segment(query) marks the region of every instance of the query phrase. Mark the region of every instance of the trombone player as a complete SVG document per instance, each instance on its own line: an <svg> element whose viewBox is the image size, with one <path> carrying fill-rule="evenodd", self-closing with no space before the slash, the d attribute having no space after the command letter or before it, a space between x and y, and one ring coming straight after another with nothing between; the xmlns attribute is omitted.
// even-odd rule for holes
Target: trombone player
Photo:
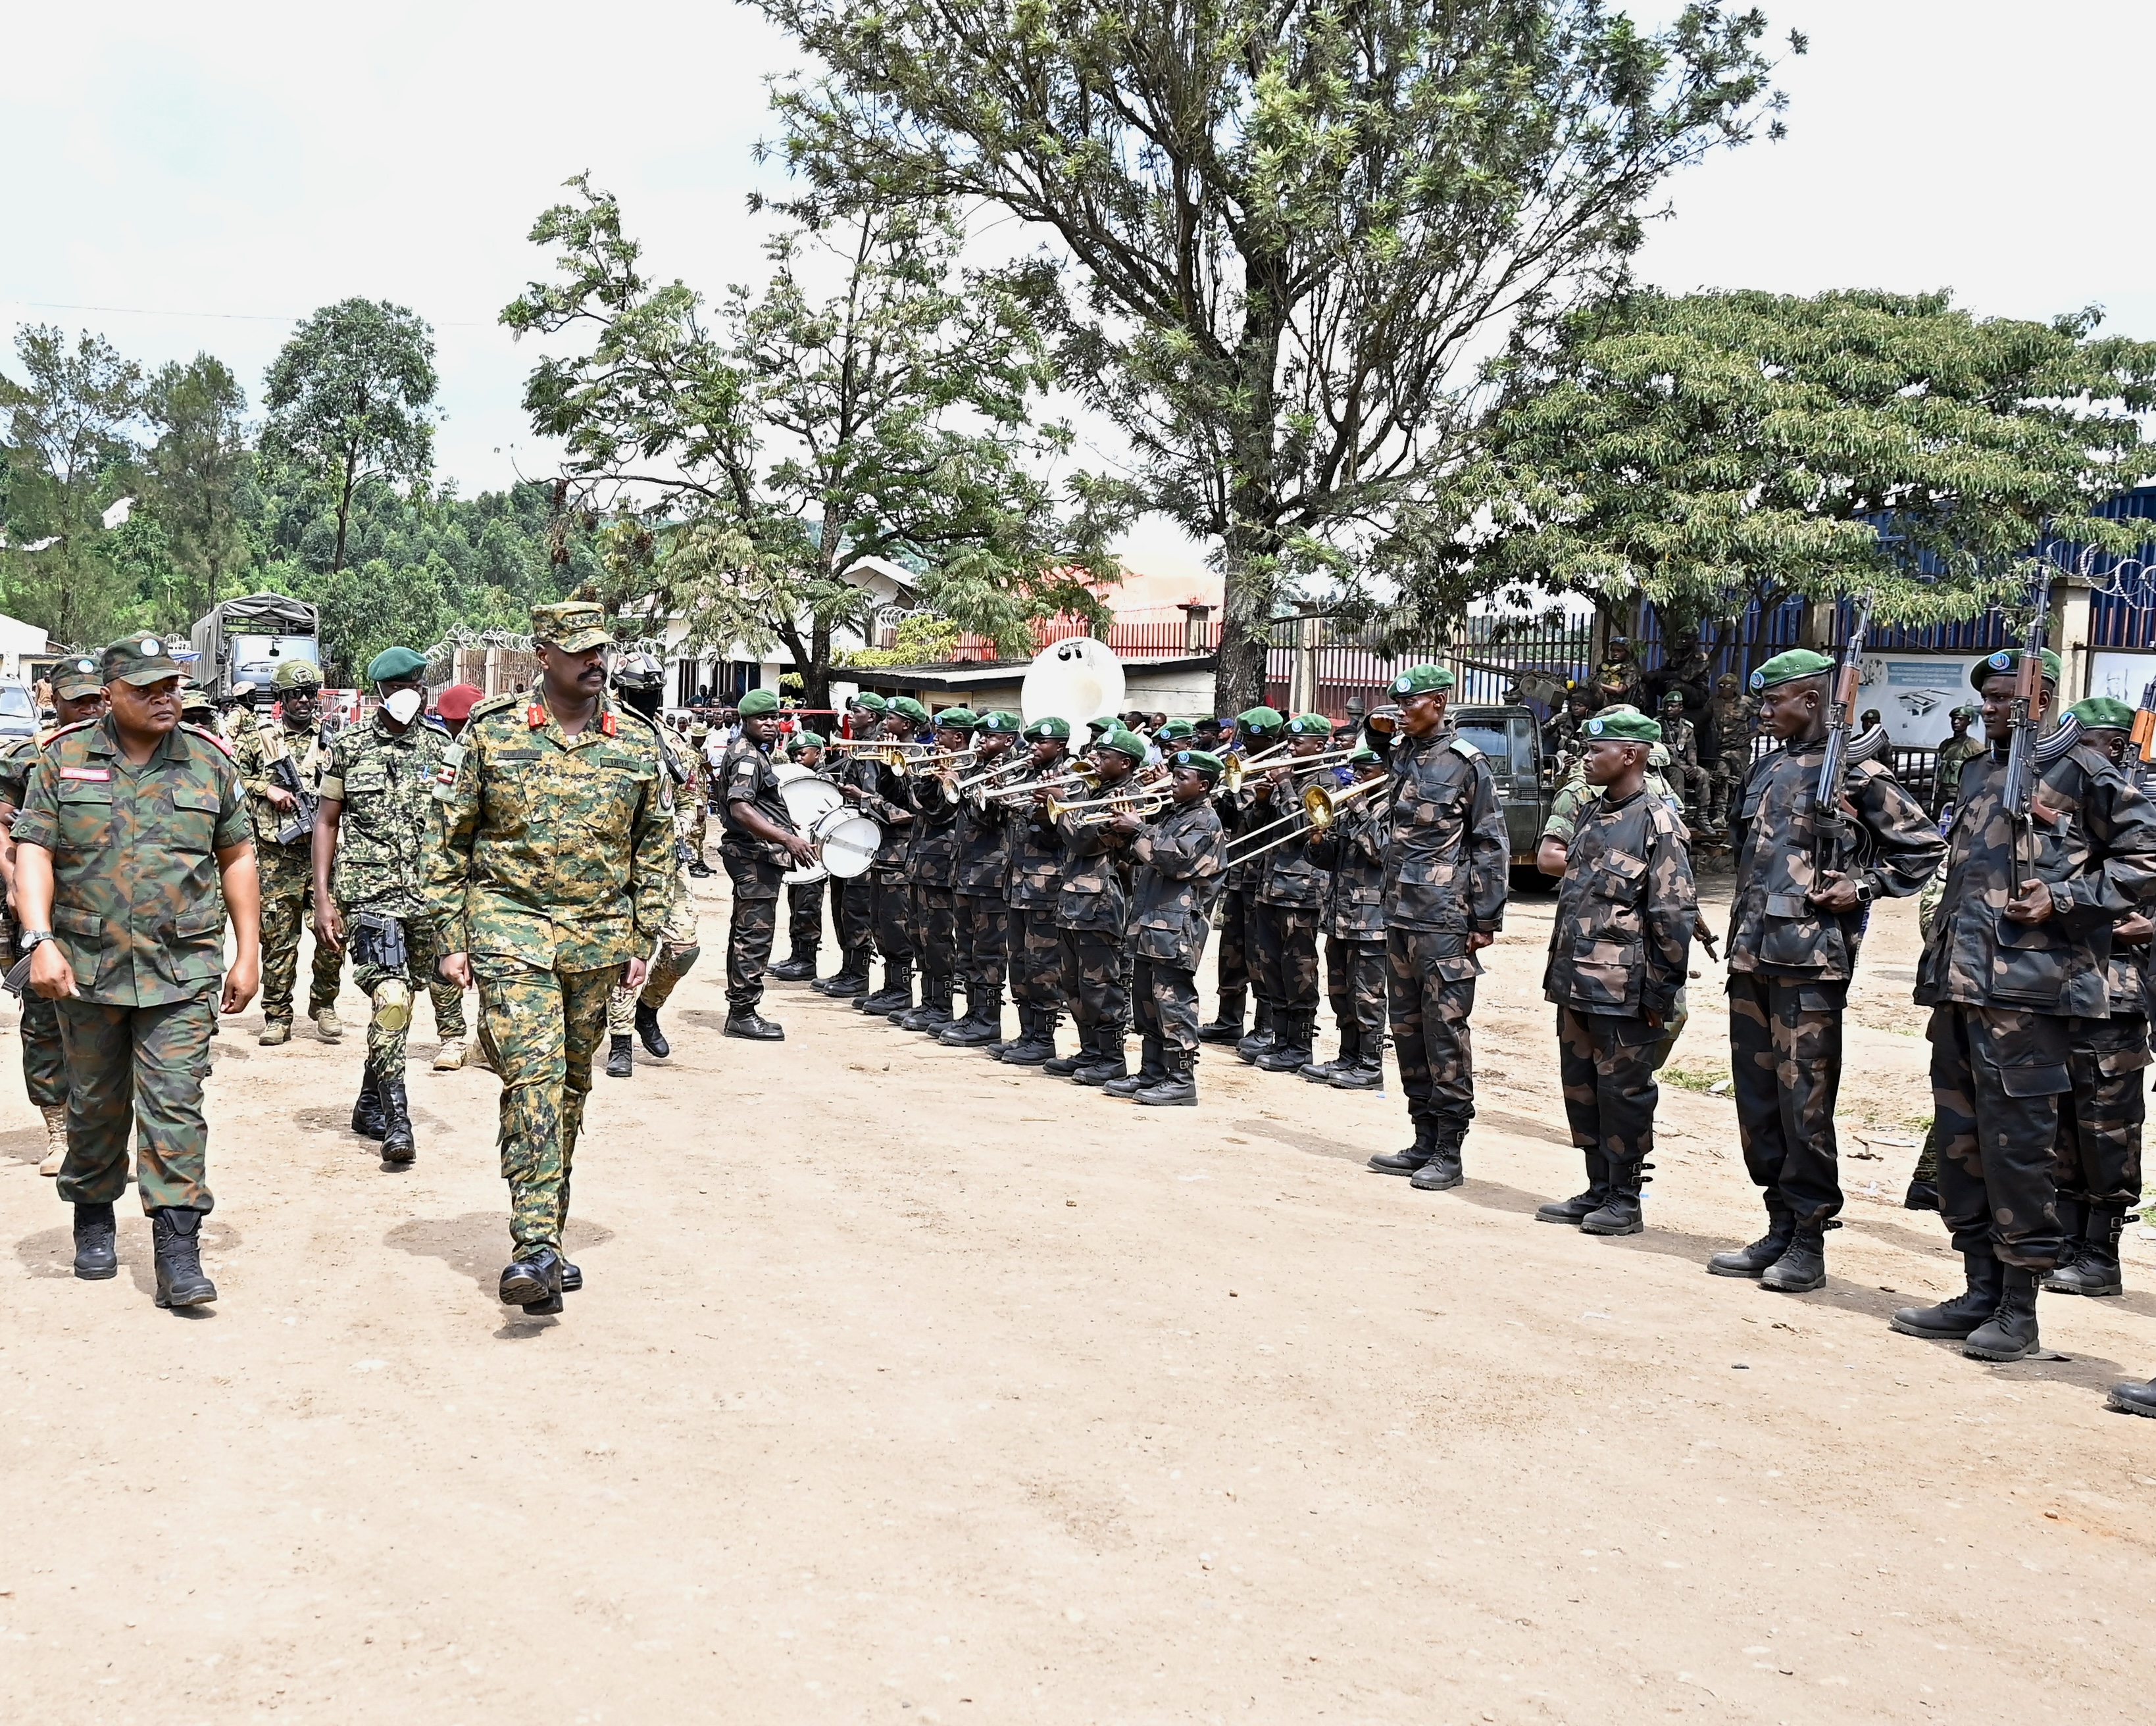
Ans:
<svg viewBox="0 0 2156 1726"><path fill-rule="evenodd" d="M1224 888L1218 976L1219 1017L1200 1029L1201 1041L1240 1044L1245 1037L1245 1005L1250 982L1250 925L1255 914L1258 879L1255 872L1231 861ZM1214 808L1231 843L1256 824L1251 812L1260 789L1256 782L1243 780L1241 771L1252 760L1269 753L1278 740L1286 720L1276 709L1262 705L1242 712L1235 720L1235 740L1228 752L1235 765L1224 766L1222 782L1214 793ZM1269 1017L1261 1001L1255 1025L1259 1036L1270 1036Z"/></svg>
<svg viewBox="0 0 2156 1726"><path fill-rule="evenodd" d="M1308 822L1300 799L1308 780L1297 776L1327 754L1332 722L1322 714L1303 713L1286 724L1286 755L1266 771L1252 812L1260 825L1286 828L1262 853L1247 853L1246 872L1255 870L1255 900L1250 930L1259 1001L1270 1018L1271 1034L1259 1032L1237 1044L1238 1057L1268 1073L1297 1072L1311 1063L1319 997L1318 930L1331 886L1327 873L1308 853Z"/></svg>
<svg viewBox="0 0 2156 1726"><path fill-rule="evenodd" d="M1078 1030L1080 1047L1073 1056L1044 1062L1044 1072L1096 1087L1127 1076L1123 1045L1129 1011L1129 951L1127 943L1131 868L1124 836L1087 812L1064 810L1054 820L1064 848L1065 862L1056 914L1062 947L1062 985ZM1117 725L1094 745L1093 755L1104 799L1125 788L1147 751L1143 740Z"/></svg>

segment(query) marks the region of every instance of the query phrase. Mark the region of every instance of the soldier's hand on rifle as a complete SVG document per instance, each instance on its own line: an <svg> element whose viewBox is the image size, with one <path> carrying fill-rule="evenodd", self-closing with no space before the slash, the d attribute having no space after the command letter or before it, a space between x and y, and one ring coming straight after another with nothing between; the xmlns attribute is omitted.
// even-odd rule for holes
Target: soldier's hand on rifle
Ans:
<svg viewBox="0 0 2156 1726"><path fill-rule="evenodd" d="M2156 928L2148 917L2136 912L2114 925L2112 934L2113 940L2138 945L2148 942Z"/></svg>
<svg viewBox="0 0 2156 1726"><path fill-rule="evenodd" d="M77 982L70 963L58 941L49 940L41 941L33 954L28 981L31 988L42 998L51 1000L71 998L78 994Z"/></svg>
<svg viewBox="0 0 2156 1726"><path fill-rule="evenodd" d="M281 812L289 812L296 807L296 798L290 791L273 784L267 788L265 795L272 807Z"/></svg>
<svg viewBox="0 0 2156 1726"><path fill-rule="evenodd" d="M2020 895L2009 901L2004 913L2010 920L2026 924L2039 924L2054 914L2051 887L2040 879L2031 878L2020 883Z"/></svg>
<svg viewBox="0 0 2156 1726"><path fill-rule="evenodd" d="M346 926L338 907L332 901L318 895L313 914L313 927L316 939L334 951L341 953L345 950Z"/></svg>
<svg viewBox="0 0 2156 1726"><path fill-rule="evenodd" d="M1833 914L1842 914L1856 909L1861 901L1857 887L1844 872L1829 872L1808 895L1809 901L1818 909Z"/></svg>

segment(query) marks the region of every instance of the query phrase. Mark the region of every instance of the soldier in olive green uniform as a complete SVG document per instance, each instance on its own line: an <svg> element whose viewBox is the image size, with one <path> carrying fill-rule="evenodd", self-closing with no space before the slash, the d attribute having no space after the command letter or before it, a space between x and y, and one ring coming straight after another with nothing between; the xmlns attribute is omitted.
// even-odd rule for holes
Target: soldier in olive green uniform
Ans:
<svg viewBox="0 0 2156 1726"><path fill-rule="evenodd" d="M1703 825L1712 829L1727 826L1731 808L1750 768L1756 705L1743 692L1740 678L1727 672L1717 679L1715 695L1708 709L1712 752L1708 803L1703 812Z"/></svg>
<svg viewBox="0 0 2156 1726"><path fill-rule="evenodd" d="M290 1036L300 934L311 892L313 873L311 841L305 807L314 799L327 755L317 735L317 704L321 680L318 668L303 660L286 659L274 679L282 718L262 711L253 725L242 725L233 750L251 813L262 894L264 1046L283 1044ZM314 952L308 1010L324 1040L336 1041L342 1032L334 1008L342 967L340 954L318 942ZM281 782L276 763L290 759L305 800Z"/></svg>
<svg viewBox="0 0 2156 1726"><path fill-rule="evenodd" d="M32 737L14 740L0 756L0 835L8 832L23 803L29 775L45 747L59 730L101 717L105 704L104 681L97 658L82 655L59 663L50 673L56 725ZM33 991L24 991L19 1025L25 1081L30 1101L39 1109L47 1134L47 1152L38 1170L43 1175L59 1175L67 1149L67 1086L57 1006ZM0 870L12 899L13 889L13 843L0 843Z"/></svg>
<svg viewBox="0 0 2156 1726"><path fill-rule="evenodd" d="M1622 704L1637 707L1642 693L1642 673L1626 637L1614 636L1609 638L1606 658L1598 665L1591 685L1603 705Z"/></svg>
<svg viewBox="0 0 2156 1726"><path fill-rule="evenodd" d="M237 943L234 964L223 978L223 1011L235 1013L253 996L259 978L259 899L247 811L234 766L214 735L178 722L180 671L160 638L142 635L113 643L100 657L111 712L54 736L32 772L13 832L22 945L31 952L30 986L57 1004L69 1085L69 1150L57 1191L75 1207L76 1275L94 1280L117 1274L114 1207L128 1177L131 1131L136 1138L138 1191L154 1231L157 1305L186 1307L214 1300L217 1292L199 1266L199 1227L213 1203L206 1183L207 1130L201 1103L228 909Z"/></svg>
<svg viewBox="0 0 2156 1726"><path fill-rule="evenodd" d="M429 987L439 1038L461 1040L466 1034L461 991L440 978L436 969L444 952L439 925L424 896L423 871L435 828L434 796L452 744L445 733L420 721L425 657L400 646L377 655L367 668L382 703L368 721L338 734L321 782L314 844L315 940L334 955L352 948L357 983L372 1003L362 1082L352 1116L352 1131L380 1141L384 1167L408 1167L417 1153L405 1088L406 1044L415 981Z"/></svg>
<svg viewBox="0 0 2156 1726"><path fill-rule="evenodd" d="M619 980L640 988L649 954L663 931L675 845L661 763L649 728L607 699L603 614L597 604L576 600L532 609L543 673L531 694L499 696L474 709L454 782L443 787L440 841L429 854L426 894L450 950L441 968L449 981L479 984L481 1044L503 1083L500 1134L502 1173L510 1187L515 1258L501 1276L501 1299L540 1314L561 1311L561 1293L581 1287L581 1273L561 1257L574 1153L604 1025L608 990Z"/></svg>
<svg viewBox="0 0 2156 1726"><path fill-rule="evenodd" d="M1965 764L1984 752L1984 744L1970 735L1970 726L1977 716L1977 709L1965 704L1953 709L1949 715L1950 735L1939 748L1935 761L1929 812L1936 817L1941 816L1953 801Z"/></svg>

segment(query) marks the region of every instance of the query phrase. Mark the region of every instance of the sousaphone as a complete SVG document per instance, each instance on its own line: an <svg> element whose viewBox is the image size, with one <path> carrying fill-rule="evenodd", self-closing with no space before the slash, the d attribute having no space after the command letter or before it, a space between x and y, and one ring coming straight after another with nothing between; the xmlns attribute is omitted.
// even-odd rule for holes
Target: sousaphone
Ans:
<svg viewBox="0 0 2156 1726"><path fill-rule="evenodd" d="M1086 727L1094 720L1117 714L1125 700L1126 682L1123 667L1104 643L1087 636L1055 642L1039 653L1030 663L1021 684L1021 713L1028 725L1043 718L1059 717L1069 723L1074 746L1086 741Z"/></svg>

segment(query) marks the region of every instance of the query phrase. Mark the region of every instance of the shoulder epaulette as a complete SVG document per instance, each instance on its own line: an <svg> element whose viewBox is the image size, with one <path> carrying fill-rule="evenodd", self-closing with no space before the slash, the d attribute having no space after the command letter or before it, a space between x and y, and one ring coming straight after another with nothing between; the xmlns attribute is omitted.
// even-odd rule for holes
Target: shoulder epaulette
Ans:
<svg viewBox="0 0 2156 1726"><path fill-rule="evenodd" d="M232 758L234 752L232 745L228 740L213 730L189 722L182 721L177 728L209 743L228 759Z"/></svg>
<svg viewBox="0 0 2156 1726"><path fill-rule="evenodd" d="M436 714L425 714L423 722L425 728L444 735L449 735L447 722Z"/></svg>
<svg viewBox="0 0 2156 1726"><path fill-rule="evenodd" d="M474 721L512 709L522 700L523 697L513 693L507 693L485 699L474 706L469 716Z"/></svg>
<svg viewBox="0 0 2156 1726"><path fill-rule="evenodd" d="M1448 739L1447 747L1465 759L1471 761L1478 761L1483 758L1482 753L1476 745L1455 733Z"/></svg>

